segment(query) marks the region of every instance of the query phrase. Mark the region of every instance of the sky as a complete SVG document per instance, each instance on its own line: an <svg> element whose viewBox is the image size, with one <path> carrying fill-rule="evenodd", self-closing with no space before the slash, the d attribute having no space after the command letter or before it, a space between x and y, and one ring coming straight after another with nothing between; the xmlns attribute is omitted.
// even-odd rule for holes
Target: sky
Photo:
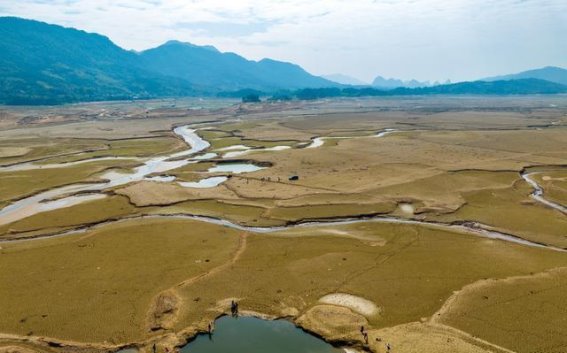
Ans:
<svg viewBox="0 0 567 353"><path fill-rule="evenodd" d="M461 81L549 66L567 67L567 0L278 0L8 0L0 0L0 15L29 18L103 34L122 48L140 50L154 47L173 39L200 45L212 45L223 51L235 52L249 59L258 60L266 57L296 63L315 75L342 73L370 83L376 76L436 81Z"/></svg>

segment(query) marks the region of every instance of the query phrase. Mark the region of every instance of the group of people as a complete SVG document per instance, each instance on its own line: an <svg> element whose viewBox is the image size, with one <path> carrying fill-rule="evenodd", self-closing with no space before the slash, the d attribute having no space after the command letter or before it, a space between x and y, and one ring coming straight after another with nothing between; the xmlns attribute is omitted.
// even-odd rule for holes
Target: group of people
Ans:
<svg viewBox="0 0 567 353"><path fill-rule="evenodd" d="M231 313L233 317L237 317L238 316L239 308L238 303L234 300L232 300L230 310L231 308ZM369 342L369 338L368 333L363 325L360 328L360 332L363 337L366 344L370 343ZM208 333L210 340L212 337L212 324L208 324ZM387 352L391 352L391 347L390 343L387 343L386 346ZM156 345L154 343L153 346L153 353L157 353ZM169 350L166 346L165 351L167 353L169 353ZM377 337L377 341L381 341L381 339Z"/></svg>
<svg viewBox="0 0 567 353"><path fill-rule="evenodd" d="M366 331L364 326L361 326L360 328L360 332L362 335L366 344L370 343L369 342L369 339L368 332ZM390 343L386 343L386 348L387 352L391 352L392 347ZM381 341L381 338L376 338L376 341Z"/></svg>

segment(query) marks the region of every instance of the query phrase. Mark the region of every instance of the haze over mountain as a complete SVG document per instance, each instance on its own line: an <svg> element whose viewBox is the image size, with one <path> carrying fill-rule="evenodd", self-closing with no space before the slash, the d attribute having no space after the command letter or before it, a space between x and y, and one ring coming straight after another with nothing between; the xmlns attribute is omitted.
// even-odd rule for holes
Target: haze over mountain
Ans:
<svg viewBox="0 0 567 353"><path fill-rule="evenodd" d="M373 87L385 89L393 89L402 87L407 88L412 88L427 87L433 85L429 82L422 82L415 80L411 80L405 81L398 79L391 78L387 79L381 76L378 76L373 80L372 85Z"/></svg>
<svg viewBox="0 0 567 353"><path fill-rule="evenodd" d="M104 36L36 21L10 17L1 17L0 25L0 103L55 103L85 100L96 100L147 97L180 96L192 94L214 93L223 90L250 88L266 90L332 86L336 84L319 77L311 75L297 65L266 59L257 62L247 60L237 54L220 52L212 47L203 47L172 41L156 48L138 53L121 49Z"/></svg>
<svg viewBox="0 0 567 353"><path fill-rule="evenodd" d="M567 70L551 67L505 76L489 78L487 82L480 81L432 86L429 82L407 81L378 77L373 81L374 88L365 87L351 94L348 89L340 91L340 84L308 73L298 65L267 59L252 61L233 53L223 53L211 46L201 46L174 41L141 52L127 51L117 46L105 36L36 21L10 17L0 17L0 104L55 104L69 102L202 95L215 95L221 92L249 90L259 91L268 94L282 90L325 89L338 90L342 96L354 95L429 94L549 94L567 92ZM343 76L335 76L336 80L354 83L353 79Z"/></svg>
<svg viewBox="0 0 567 353"><path fill-rule="evenodd" d="M263 90L294 89L306 87L316 87L331 86L335 84L322 78L311 75L297 65L277 61L269 59L264 59L258 62L248 60L234 53L221 53L216 48L209 46L198 46L188 43L183 43L176 41L170 41L158 47L140 53L143 67L153 72L186 80L192 83L203 87L212 86L220 90L233 90L248 88Z"/></svg>
<svg viewBox="0 0 567 353"><path fill-rule="evenodd" d="M481 80L486 81L509 80L525 79L531 78L544 80L561 84L567 85L567 70L559 67L548 66L543 68L530 70L514 74L505 75L486 78Z"/></svg>
<svg viewBox="0 0 567 353"><path fill-rule="evenodd" d="M320 76L330 81L345 85L362 86L369 85L369 83L363 81L353 77L346 75L338 73L334 74Z"/></svg>
<svg viewBox="0 0 567 353"><path fill-rule="evenodd" d="M544 94L558 94L567 93L567 86L552 82L536 79L519 79L517 80L506 80L489 82L483 81L464 82L426 87L416 88L401 87L387 90L370 87L354 88L355 87L338 88L301 89L295 92L295 96L300 99L314 99L338 97L390 96L438 95L484 95L488 96L501 95L521 95Z"/></svg>

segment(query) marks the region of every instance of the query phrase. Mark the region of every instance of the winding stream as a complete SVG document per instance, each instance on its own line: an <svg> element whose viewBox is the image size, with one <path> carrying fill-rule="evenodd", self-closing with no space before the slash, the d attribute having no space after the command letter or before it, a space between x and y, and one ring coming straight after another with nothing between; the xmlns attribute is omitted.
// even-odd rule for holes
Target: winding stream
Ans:
<svg viewBox="0 0 567 353"><path fill-rule="evenodd" d="M316 148L320 147L324 145L325 140L330 139L347 139L358 138L356 137L352 137L330 136L328 137L318 137L312 138L312 142L305 147L309 149ZM359 136L359 138L362 137L376 137L381 138L398 131L399 130L388 128L378 132L374 135L368 136Z"/></svg>
<svg viewBox="0 0 567 353"><path fill-rule="evenodd" d="M531 173L521 172L521 176L534 190L530 196L535 200L541 203L562 213L567 215L567 207L555 202L549 200L544 198L544 190L532 177L533 175L542 174L535 172Z"/></svg>
<svg viewBox="0 0 567 353"><path fill-rule="evenodd" d="M109 171L101 175L102 183L75 184L56 188L16 201L0 210L0 225L8 224L20 220L38 213L73 206L84 202L103 198L107 195L99 193L106 189L144 180L151 174L162 173L179 168L191 163L196 163L198 160L185 159L173 160L169 159L191 156L208 148L210 144L198 136L195 130L185 126L174 128L174 133L181 137L188 145L190 149L169 155L151 158L147 160L140 166L136 167L129 173L114 171ZM61 163L66 167L70 163ZM161 182L170 180L161 178Z"/></svg>
<svg viewBox="0 0 567 353"><path fill-rule="evenodd" d="M107 197L101 192L106 189L127 184L136 181L147 180L149 174L166 172L198 161L216 157L216 153L211 153L186 159L169 160L173 158L190 157L210 147L209 143L197 135L196 130L184 125L174 129L175 133L182 138L189 145L190 149L169 155L149 159L129 173L110 171L100 177L104 180L100 183L76 184L57 188L28 197L24 198L9 205L0 211L0 225L8 224L38 213L73 206L88 201ZM250 227L237 224L225 219L183 214L168 214L164 215L146 215L129 217L119 220L108 221L67 231L52 234L48 236L62 236L88 230L102 225L135 219L152 218L167 218L190 219L228 227L244 231L259 233L272 233L302 227L332 226L352 224L362 222L374 222L418 225L476 235L488 238L501 240L523 245L559 251L566 251L560 248L544 245L491 229L483 224L472 222L465 224L450 224L393 217L376 216L372 217L342 218L305 222L273 227ZM562 212L566 213L566 208L543 198L543 189L527 174L521 175L535 190L532 195L534 199ZM254 165L229 163L222 167L218 166L209 170L211 172L249 172L262 169ZM205 178L196 182L187 183L179 182L180 186L202 188L218 186L228 178L223 176ZM165 176L148 178L155 181L166 182L174 181L174 177ZM374 136L382 137L396 130L389 129L378 133Z"/></svg>

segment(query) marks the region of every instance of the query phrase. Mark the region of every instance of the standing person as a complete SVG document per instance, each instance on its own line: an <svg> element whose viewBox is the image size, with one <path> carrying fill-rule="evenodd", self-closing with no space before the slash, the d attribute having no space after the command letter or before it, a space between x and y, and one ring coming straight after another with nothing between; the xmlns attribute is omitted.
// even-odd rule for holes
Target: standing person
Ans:
<svg viewBox="0 0 567 353"><path fill-rule="evenodd" d="M157 353L157 350L156 345L154 342L152 349L153 353Z"/></svg>

